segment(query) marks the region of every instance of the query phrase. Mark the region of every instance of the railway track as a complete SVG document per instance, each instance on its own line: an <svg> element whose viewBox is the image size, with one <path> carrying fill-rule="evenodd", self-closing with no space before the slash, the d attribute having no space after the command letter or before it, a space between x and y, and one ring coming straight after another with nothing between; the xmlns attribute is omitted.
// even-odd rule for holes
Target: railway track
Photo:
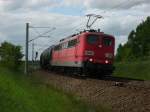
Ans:
<svg viewBox="0 0 150 112"><path fill-rule="evenodd" d="M94 75L96 76L92 75L94 76L90 75L86 76L81 76L75 73L64 73L64 70L63 72L59 71L53 71L43 70L39 69L39 70L44 71L49 73L53 73L59 75L71 77L75 78L84 79L95 79L99 80L114 81L128 82L131 81L145 81L141 79L131 78L122 77L114 76L103 76L101 78L99 74L99 76L97 75L98 76Z"/></svg>
<svg viewBox="0 0 150 112"><path fill-rule="evenodd" d="M50 85L62 90L66 92L68 92L80 97L80 99L84 100L93 105L98 106L102 104L106 104L107 106L112 108L112 112L149 112L150 110L150 94L149 96L150 90L150 81L146 81L142 80L128 78L116 77L111 77L109 76L101 78L93 77L82 77L76 76L73 74L66 74L59 72L40 71L42 70L35 72L36 77L39 77L46 85Z"/></svg>
<svg viewBox="0 0 150 112"><path fill-rule="evenodd" d="M68 78L68 80L71 78L83 81L86 80L84 81L88 80L86 81L92 81L92 82L94 81L98 83L100 82L101 84L101 81L107 82L110 86L122 87L127 88L140 89L138 88L143 89L150 89L150 83L149 86L144 86L146 85L145 82L147 82L147 81L139 79L131 78L120 77L112 76L105 76L101 77L95 76L81 76L74 73L66 73L59 71L52 71L54 72L45 70L43 71L50 74L55 74L57 76Z"/></svg>
<svg viewBox="0 0 150 112"><path fill-rule="evenodd" d="M115 81L125 82L134 81L144 81L144 80L132 78L119 77L113 76L107 76L103 77L99 80L105 80L110 81L108 80Z"/></svg>

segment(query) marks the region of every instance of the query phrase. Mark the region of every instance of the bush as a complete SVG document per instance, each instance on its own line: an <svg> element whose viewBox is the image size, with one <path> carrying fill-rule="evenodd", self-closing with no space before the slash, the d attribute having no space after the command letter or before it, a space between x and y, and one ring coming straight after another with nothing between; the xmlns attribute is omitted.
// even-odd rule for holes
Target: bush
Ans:
<svg viewBox="0 0 150 112"><path fill-rule="evenodd" d="M15 70L19 68L21 64L21 60L23 56L23 54L21 52L21 46L16 46L10 43L6 42L5 42L1 44L0 49L1 64L2 66Z"/></svg>

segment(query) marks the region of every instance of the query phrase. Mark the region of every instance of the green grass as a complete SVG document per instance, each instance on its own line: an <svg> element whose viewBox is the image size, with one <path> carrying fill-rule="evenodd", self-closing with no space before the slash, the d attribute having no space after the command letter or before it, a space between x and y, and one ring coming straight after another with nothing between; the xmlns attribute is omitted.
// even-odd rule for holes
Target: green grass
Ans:
<svg viewBox="0 0 150 112"><path fill-rule="evenodd" d="M149 60L147 61L140 61L132 62L120 63L116 63L115 65L116 69L113 75L115 76L124 77L139 79L146 80L150 80L150 62Z"/></svg>
<svg viewBox="0 0 150 112"><path fill-rule="evenodd" d="M38 81L35 80L37 79L32 79L32 77L26 77L19 73L15 73L8 70L9 69L4 69L0 68L0 112L95 112L96 110L92 107L82 102L73 96L72 95L68 95L62 92L51 87L47 87L47 86L42 84ZM105 110L101 111L103 112Z"/></svg>

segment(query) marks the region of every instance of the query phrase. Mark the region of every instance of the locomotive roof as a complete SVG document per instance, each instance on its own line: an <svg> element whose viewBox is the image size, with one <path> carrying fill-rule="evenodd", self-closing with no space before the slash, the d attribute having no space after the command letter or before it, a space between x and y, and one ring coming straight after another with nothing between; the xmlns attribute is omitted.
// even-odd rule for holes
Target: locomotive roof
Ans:
<svg viewBox="0 0 150 112"><path fill-rule="evenodd" d="M98 30L86 30L84 31L79 32L81 33L71 35L67 37L60 40L60 43L67 41L71 39L76 38L76 36L82 35L85 34L100 34L105 36L114 37L111 35L103 33L105 32L101 32Z"/></svg>

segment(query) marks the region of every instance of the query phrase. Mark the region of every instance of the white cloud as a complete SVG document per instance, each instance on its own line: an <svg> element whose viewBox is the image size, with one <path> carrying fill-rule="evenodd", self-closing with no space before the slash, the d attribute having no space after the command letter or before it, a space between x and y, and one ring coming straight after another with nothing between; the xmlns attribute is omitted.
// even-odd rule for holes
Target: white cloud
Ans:
<svg viewBox="0 0 150 112"><path fill-rule="evenodd" d="M144 4L150 4L150 1L148 0L110 0L112 1L108 0L63 0L63 4L68 5L66 6L70 6L77 5L75 6L79 5L83 5L81 6L88 8L92 8L107 9L116 9L121 8L126 9L130 8Z"/></svg>
<svg viewBox="0 0 150 112"><path fill-rule="evenodd" d="M27 10L33 10L46 9L54 7L56 7L60 4L55 0L0 0L0 11L17 11L22 10L20 11Z"/></svg>

